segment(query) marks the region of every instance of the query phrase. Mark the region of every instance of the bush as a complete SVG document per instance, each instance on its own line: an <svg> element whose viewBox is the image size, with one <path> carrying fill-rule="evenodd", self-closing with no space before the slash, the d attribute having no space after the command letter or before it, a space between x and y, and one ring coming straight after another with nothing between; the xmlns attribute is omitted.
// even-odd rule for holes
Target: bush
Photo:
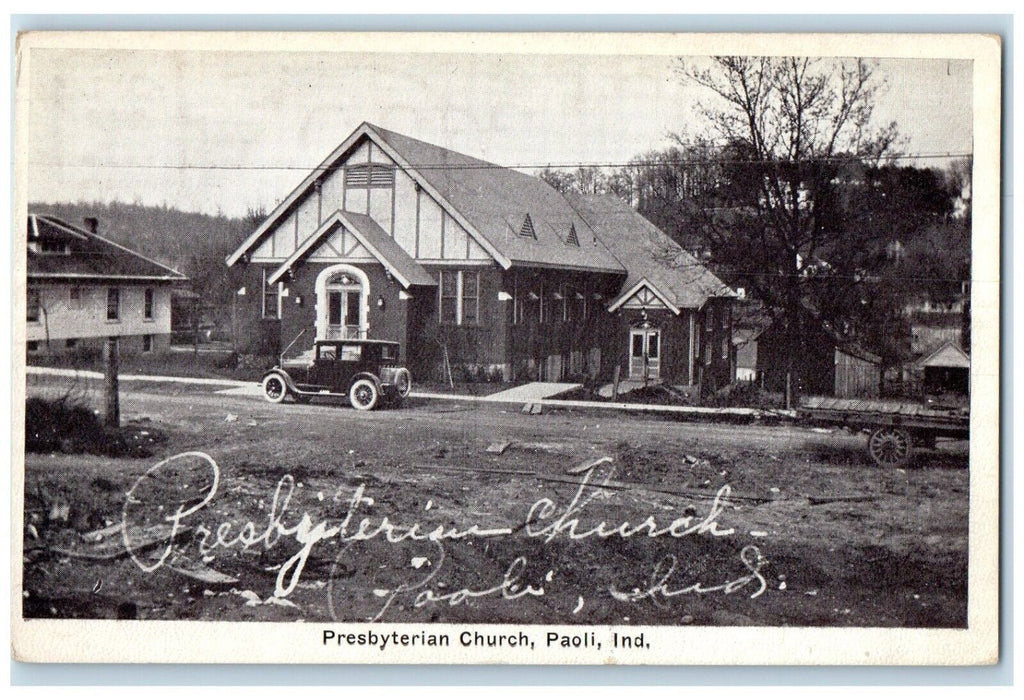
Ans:
<svg viewBox="0 0 1024 700"><path fill-rule="evenodd" d="M141 431L138 427L110 428L104 426L99 416L84 403L70 396L54 399L32 397L26 400L25 426L26 452L61 452L71 454L88 453L116 457L145 457L151 454L150 447L163 441L166 437L153 427Z"/></svg>
<svg viewBox="0 0 1024 700"><path fill-rule="evenodd" d="M97 415L85 405L65 396L55 400L33 397L27 399L25 419L26 439L26 450L34 452L50 452L54 451L75 452L87 451L97 443L97 438L103 436L103 427Z"/></svg>

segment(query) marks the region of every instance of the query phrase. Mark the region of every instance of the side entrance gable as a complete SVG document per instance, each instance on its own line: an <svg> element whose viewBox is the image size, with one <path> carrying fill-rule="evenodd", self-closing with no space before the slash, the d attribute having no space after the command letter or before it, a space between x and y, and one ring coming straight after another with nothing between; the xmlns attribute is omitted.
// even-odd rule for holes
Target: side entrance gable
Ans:
<svg viewBox="0 0 1024 700"><path fill-rule="evenodd" d="M680 309L670 302L667 297L645 278L638 282L632 287L622 292L609 306L609 312L614 312L620 308L655 309L666 309L677 315L680 313Z"/></svg>

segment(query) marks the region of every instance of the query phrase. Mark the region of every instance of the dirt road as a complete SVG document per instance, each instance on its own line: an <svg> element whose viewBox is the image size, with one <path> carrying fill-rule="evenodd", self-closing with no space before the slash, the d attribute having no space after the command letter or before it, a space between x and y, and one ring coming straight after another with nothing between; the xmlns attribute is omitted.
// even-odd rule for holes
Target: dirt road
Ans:
<svg viewBox="0 0 1024 700"><path fill-rule="evenodd" d="M123 393L122 416L167 437L151 458L129 460L64 454L26 456L25 612L27 616L226 620L344 620L732 625L965 626L966 620L968 469L965 443L942 444L904 471L880 471L864 455L864 438L797 427L690 423L602 411L548 411L540 417L493 405L419 402L398 410L361 413L340 405L271 405L248 398L217 396L208 388L179 390L158 387ZM99 561L84 558L98 543L82 541L82 533L123 523L132 554ZM149 541L142 534L159 524L178 532ZM220 583L196 580L196 569L229 577ZM489 454L488 445L510 441L503 454ZM120 531L107 544L117 551Z"/></svg>

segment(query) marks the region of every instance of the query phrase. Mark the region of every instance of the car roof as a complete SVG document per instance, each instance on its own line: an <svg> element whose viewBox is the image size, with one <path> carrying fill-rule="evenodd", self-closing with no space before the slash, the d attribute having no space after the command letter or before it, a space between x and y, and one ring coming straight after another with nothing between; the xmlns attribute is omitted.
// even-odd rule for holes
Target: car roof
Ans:
<svg viewBox="0 0 1024 700"><path fill-rule="evenodd" d="M358 344L399 345L397 341L363 339L339 339L329 340L325 339L316 341L316 345L325 344L335 344L339 343L352 344Z"/></svg>

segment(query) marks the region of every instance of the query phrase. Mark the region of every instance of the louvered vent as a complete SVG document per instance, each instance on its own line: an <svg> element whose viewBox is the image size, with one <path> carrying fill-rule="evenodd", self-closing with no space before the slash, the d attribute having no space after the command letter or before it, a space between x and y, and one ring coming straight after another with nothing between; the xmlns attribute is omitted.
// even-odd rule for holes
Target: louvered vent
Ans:
<svg viewBox="0 0 1024 700"><path fill-rule="evenodd" d="M536 234L530 215L527 214L519 232L521 236L531 238L536 240Z"/></svg>
<svg viewBox="0 0 1024 700"><path fill-rule="evenodd" d="M360 164L347 167L346 180L346 187L353 188L388 188L394 186L395 178L395 167L383 164Z"/></svg>
<svg viewBox="0 0 1024 700"><path fill-rule="evenodd" d="M567 239L567 243L578 247L580 246L580 242L575 228L574 224L575 223L571 224Z"/></svg>

